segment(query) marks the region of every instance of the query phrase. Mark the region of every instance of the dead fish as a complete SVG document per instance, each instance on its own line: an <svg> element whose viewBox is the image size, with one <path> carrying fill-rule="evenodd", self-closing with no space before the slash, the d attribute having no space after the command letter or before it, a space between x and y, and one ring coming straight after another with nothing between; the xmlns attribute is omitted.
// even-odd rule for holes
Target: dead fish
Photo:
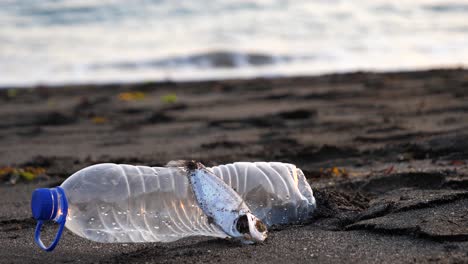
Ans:
<svg viewBox="0 0 468 264"><path fill-rule="evenodd" d="M267 237L267 228L265 224L253 214L242 198L228 185L199 162L190 161L185 163L185 167L188 172L189 181L192 187L198 204L204 213L208 218L209 222L214 224L231 237L240 239L242 243L249 244L259 242L263 242Z"/></svg>

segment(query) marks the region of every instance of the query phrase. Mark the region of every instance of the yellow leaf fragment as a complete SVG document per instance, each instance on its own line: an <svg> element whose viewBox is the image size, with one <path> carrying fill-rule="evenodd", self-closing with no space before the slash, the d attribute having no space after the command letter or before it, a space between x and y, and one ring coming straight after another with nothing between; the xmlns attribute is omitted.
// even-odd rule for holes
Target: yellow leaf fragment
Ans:
<svg viewBox="0 0 468 264"><path fill-rule="evenodd" d="M145 99L146 95L145 93L137 91L133 92L123 92L118 95L119 100L124 101L130 101L141 100Z"/></svg>
<svg viewBox="0 0 468 264"><path fill-rule="evenodd" d="M320 168L319 172L321 176L332 177L348 177L349 175L349 173L343 168L333 167L331 168L325 168L327 169Z"/></svg>
<svg viewBox="0 0 468 264"><path fill-rule="evenodd" d="M91 120L94 124L103 124L108 122L108 119L106 117L98 116L94 116L96 117L92 117Z"/></svg>

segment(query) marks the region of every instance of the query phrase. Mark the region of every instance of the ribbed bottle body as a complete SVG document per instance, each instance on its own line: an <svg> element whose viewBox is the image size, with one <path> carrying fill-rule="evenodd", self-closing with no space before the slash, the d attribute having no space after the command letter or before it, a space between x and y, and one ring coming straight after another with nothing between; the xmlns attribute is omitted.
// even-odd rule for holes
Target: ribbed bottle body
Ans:
<svg viewBox="0 0 468 264"><path fill-rule="evenodd" d="M155 168L143 166L120 165L114 164L98 164L81 170L71 176L62 185L65 191L69 205L69 210L66 227L75 233L90 240L101 242L170 242L184 237L199 235L221 237L226 237L226 234L210 223L198 206L186 175L183 171L177 168Z"/></svg>
<svg viewBox="0 0 468 264"><path fill-rule="evenodd" d="M214 174L221 178L236 191L239 193L254 214L269 226L276 224L298 223L309 218L316 207L316 203L312 190L305 177L302 171L292 164L276 162L235 162L237 163L217 166L211 168Z"/></svg>

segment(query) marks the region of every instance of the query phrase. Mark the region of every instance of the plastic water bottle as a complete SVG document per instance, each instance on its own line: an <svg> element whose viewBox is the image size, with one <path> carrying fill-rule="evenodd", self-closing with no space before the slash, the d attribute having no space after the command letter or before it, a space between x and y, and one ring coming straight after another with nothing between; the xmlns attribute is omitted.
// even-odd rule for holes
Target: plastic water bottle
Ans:
<svg viewBox="0 0 468 264"><path fill-rule="evenodd" d="M109 164L99 164L82 169L71 176L59 187L48 189L38 189L33 193L32 204L33 215L38 221L36 232L36 241L41 248L50 251L56 246L64 226L77 235L94 241L110 243L139 242L170 242L184 237L202 235L200 236L228 237L227 233L221 229L201 209L190 184L187 172L176 167L155 167ZM315 210L315 202L312 191L301 171L291 164L258 162L254 163L240 162L232 164L217 166L209 169L237 192L251 209L252 213L268 225L303 221ZM61 225L54 242L46 248L39 238L42 221L53 220Z"/></svg>

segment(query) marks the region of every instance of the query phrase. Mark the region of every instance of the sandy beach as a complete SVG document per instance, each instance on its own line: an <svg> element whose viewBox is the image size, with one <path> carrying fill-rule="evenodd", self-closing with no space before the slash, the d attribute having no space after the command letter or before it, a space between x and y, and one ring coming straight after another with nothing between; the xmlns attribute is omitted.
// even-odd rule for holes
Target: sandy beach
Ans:
<svg viewBox="0 0 468 264"><path fill-rule="evenodd" d="M32 173L14 177L9 173L0 174L0 263L312 263L468 263L468 70L449 69L410 72L379 73L363 72L306 77L190 82L182 83L168 82L50 87L45 86L0 90L0 168ZM294 163L303 170L316 196L318 207L313 219L301 225L272 227L266 243L248 246L233 241L203 237L189 238L170 243L102 244L86 240L66 230L56 250L46 254L35 245L33 238L35 224L30 211L30 196L35 188L57 186L75 171L92 164L106 162L159 166L175 159L198 159L208 166L237 161L278 161ZM51 240L57 227L49 224L43 232L46 242Z"/></svg>

